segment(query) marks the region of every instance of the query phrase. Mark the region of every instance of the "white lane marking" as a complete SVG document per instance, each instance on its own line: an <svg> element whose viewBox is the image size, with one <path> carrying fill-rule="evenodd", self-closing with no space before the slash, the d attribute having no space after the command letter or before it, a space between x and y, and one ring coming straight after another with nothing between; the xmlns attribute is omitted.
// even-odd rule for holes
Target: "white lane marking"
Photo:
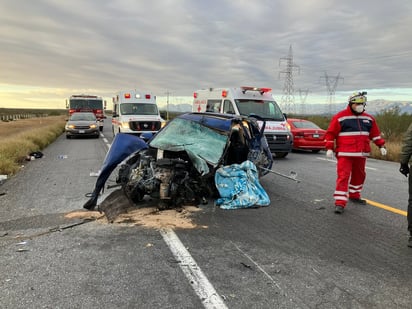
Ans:
<svg viewBox="0 0 412 309"><path fill-rule="evenodd" d="M178 262L180 267L189 281L202 302L205 308L215 308L222 309L227 308L223 300L214 288L195 261L172 229L165 229L160 231L161 235Z"/></svg>
<svg viewBox="0 0 412 309"><path fill-rule="evenodd" d="M214 288L190 254L184 246L173 230L169 229L159 231L174 256L179 263L179 265L183 272L202 302L205 308L210 309L226 309L227 307L223 300ZM111 144L106 142L108 149L110 149Z"/></svg>
<svg viewBox="0 0 412 309"><path fill-rule="evenodd" d="M330 162L336 163L338 161L335 159L330 159L319 157L317 157L317 159ZM365 169L374 170L376 171L377 170L376 168L372 168L372 167L365 166Z"/></svg>

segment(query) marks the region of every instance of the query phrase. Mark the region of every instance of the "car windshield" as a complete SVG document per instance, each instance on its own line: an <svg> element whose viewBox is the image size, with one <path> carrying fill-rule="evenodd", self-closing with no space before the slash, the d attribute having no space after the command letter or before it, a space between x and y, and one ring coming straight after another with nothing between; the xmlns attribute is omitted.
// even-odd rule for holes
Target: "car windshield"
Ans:
<svg viewBox="0 0 412 309"><path fill-rule="evenodd" d="M303 129L320 129L320 127L313 123L308 121L296 121L292 123L296 128Z"/></svg>
<svg viewBox="0 0 412 309"><path fill-rule="evenodd" d="M238 109L240 114L246 116L253 114L258 115L267 120L284 121L284 116L279 107L275 101L262 100L240 99L235 100Z"/></svg>
<svg viewBox="0 0 412 309"><path fill-rule="evenodd" d="M103 102L102 100L82 99L71 99L70 102L70 108L75 109L89 108L92 109L103 109Z"/></svg>
<svg viewBox="0 0 412 309"><path fill-rule="evenodd" d="M154 104L140 103L122 103L120 106L120 110L123 115L158 115L158 110L156 105Z"/></svg>
<svg viewBox="0 0 412 309"><path fill-rule="evenodd" d="M216 166L221 158L228 140L228 136L198 123L185 119L176 118L172 121L150 141L150 146L164 150L173 151L186 151L197 169L202 173L207 173L208 169L206 162L212 165Z"/></svg>
<svg viewBox="0 0 412 309"><path fill-rule="evenodd" d="M89 113L75 113L71 116L70 120L75 121L95 121L96 119L94 115L95 114Z"/></svg>

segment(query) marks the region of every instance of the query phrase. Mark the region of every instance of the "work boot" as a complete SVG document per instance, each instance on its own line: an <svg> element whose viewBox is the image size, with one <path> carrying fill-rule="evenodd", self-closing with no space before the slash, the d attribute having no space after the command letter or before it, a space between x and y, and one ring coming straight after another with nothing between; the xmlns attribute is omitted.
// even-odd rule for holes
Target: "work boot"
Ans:
<svg viewBox="0 0 412 309"><path fill-rule="evenodd" d="M342 214L344 211L344 207L340 205L336 205L335 208L334 212L337 214Z"/></svg>
<svg viewBox="0 0 412 309"><path fill-rule="evenodd" d="M354 203L362 205L366 205L367 203L365 199L359 198L350 198L348 199Z"/></svg>
<svg viewBox="0 0 412 309"><path fill-rule="evenodd" d="M412 235L411 235L408 240L408 247L412 247Z"/></svg>

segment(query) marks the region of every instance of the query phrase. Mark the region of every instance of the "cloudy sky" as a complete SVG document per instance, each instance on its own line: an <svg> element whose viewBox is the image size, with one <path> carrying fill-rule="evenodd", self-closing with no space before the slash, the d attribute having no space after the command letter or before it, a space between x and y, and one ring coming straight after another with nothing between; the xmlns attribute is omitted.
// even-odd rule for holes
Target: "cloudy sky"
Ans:
<svg viewBox="0 0 412 309"><path fill-rule="evenodd" d="M45 108L64 108L65 99L72 94L85 93L101 95L109 101L116 91L136 88L153 91L162 105L168 92L171 103L184 102L196 89L214 87L254 86L271 88L280 102L288 70L292 73L295 101L300 103L307 91L306 103L325 103L328 99L328 90L336 90L335 101L344 102L349 94L357 90L368 90L368 99L405 100L412 101L412 0L377 1L373 0L247 0L159 0L155 1L133 0L35 0L2 0L0 4L0 107Z"/></svg>

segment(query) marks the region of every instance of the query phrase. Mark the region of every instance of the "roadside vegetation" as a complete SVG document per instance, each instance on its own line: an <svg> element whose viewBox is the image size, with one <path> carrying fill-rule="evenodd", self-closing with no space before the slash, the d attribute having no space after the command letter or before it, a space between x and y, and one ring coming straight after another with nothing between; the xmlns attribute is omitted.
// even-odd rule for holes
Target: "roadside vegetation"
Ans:
<svg viewBox="0 0 412 309"><path fill-rule="evenodd" d="M51 112L52 115L47 117L38 117L27 119L23 119L12 121L0 121L0 175L13 175L17 173L23 163L31 152L40 151L57 139L64 131L65 122L67 117L65 110ZM386 147L389 154L385 157L381 156L379 150L376 146L372 145L372 152L371 157L377 159L398 162L401 148L403 134L412 122L412 115L406 114L400 114L399 110L395 109L389 111L385 111L375 116L378 124L386 141ZM295 115L291 115L288 117L305 118L319 125L322 129L327 129L331 118L330 116L311 115L307 116ZM169 113L169 119L173 119L178 113Z"/></svg>
<svg viewBox="0 0 412 309"><path fill-rule="evenodd" d="M0 121L0 175L12 175L18 172L22 164L31 152L40 151L57 139L64 131L65 122L67 117L63 115L58 116L39 117L10 121Z"/></svg>

